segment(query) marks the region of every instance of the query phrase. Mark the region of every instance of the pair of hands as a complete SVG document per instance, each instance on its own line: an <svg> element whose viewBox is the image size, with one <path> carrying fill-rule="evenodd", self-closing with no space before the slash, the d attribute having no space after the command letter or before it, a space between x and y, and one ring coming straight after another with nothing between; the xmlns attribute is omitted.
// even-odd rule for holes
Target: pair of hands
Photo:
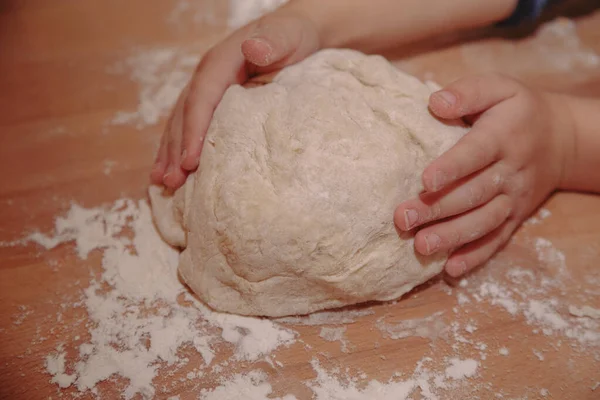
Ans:
<svg viewBox="0 0 600 400"><path fill-rule="evenodd" d="M565 114L560 97L532 91L516 81L499 75L463 78L430 96L430 110L441 119L464 119L472 124L472 129L452 148L428 166L422 174L424 192L416 198L405 201L397 207L394 217L395 225L403 231L417 229L415 248L421 254L428 255L443 251L451 253L445 268L449 275L457 277L488 260L510 237L519 224L559 185L563 175L565 152L568 143L557 122ZM151 175L154 183L176 188L183 184L188 173L197 168L204 137L215 109L227 88L233 84L242 84L256 75L268 73L301 60L320 49L318 29L312 21L300 14L284 8L235 32L208 52L200 63L190 83L182 93L167 124Z"/></svg>

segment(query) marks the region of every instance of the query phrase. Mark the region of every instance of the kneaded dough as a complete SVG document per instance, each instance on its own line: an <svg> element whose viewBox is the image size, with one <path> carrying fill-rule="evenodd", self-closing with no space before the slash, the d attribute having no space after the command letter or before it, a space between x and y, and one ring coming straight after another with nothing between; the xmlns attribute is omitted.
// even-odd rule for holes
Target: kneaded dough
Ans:
<svg viewBox="0 0 600 400"><path fill-rule="evenodd" d="M310 313L319 310L370 301L395 299L441 271L447 256L423 257L415 254L412 235L398 232L393 223L394 209L400 202L418 194L421 186L420 175L427 164L453 145L467 130L459 122L443 123L431 116L426 105L432 89L415 78L399 71L381 56L369 56L350 50L324 50L279 73L270 84L252 88L233 86L228 89L216 111L207 134L199 168L172 197L157 186L149 191L156 223L166 241L182 248L179 267L180 276L202 300L216 310L244 315L279 316Z"/></svg>

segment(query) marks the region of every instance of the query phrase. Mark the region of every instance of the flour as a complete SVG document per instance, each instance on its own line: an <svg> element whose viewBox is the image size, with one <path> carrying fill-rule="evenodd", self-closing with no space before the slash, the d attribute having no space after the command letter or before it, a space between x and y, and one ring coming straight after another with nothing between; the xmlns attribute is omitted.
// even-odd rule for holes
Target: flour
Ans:
<svg viewBox="0 0 600 400"><path fill-rule="evenodd" d="M493 281L486 281L488 282L483 282L479 288L479 293L474 296L477 301L481 302L483 298L487 298L492 305L497 305L503 307L508 312L513 315L516 315L518 311L518 305L509 289L506 288Z"/></svg>
<svg viewBox="0 0 600 400"><path fill-rule="evenodd" d="M229 0L229 9L228 26L232 29L236 29L258 18L264 14L275 9L281 5L287 2L287 0Z"/></svg>
<svg viewBox="0 0 600 400"><path fill-rule="evenodd" d="M236 345L235 358L239 360L255 361L261 356L268 354L280 345L288 345L294 342L294 334L290 331L282 329L273 329L274 325L270 320L224 314L212 313L208 318L209 320L222 328L222 338L226 341Z"/></svg>
<svg viewBox="0 0 600 400"><path fill-rule="evenodd" d="M529 323L535 322L541 324L545 334L550 334L556 330L563 330L569 325L554 309L553 304L548 301L530 300L527 308L524 313Z"/></svg>
<svg viewBox="0 0 600 400"><path fill-rule="evenodd" d="M547 209L543 208L541 208L537 213L529 218L525 221L524 222L525 225L535 225L540 224L546 219L552 215L551 211Z"/></svg>
<svg viewBox="0 0 600 400"><path fill-rule="evenodd" d="M566 259L564 253L563 253L555 247L553 246L552 242L544 238L535 238L535 247L538 257L538 259L541 263L554 265L558 267L560 271L566 271Z"/></svg>
<svg viewBox="0 0 600 400"><path fill-rule="evenodd" d="M380 318L376 324L377 328L382 332L383 336L392 339L399 339L416 336L426 338L432 340L440 336L447 328L447 327L442 318L443 312L438 312L424 318L410 319L406 319L396 324L386 323L384 318Z"/></svg>
<svg viewBox="0 0 600 400"><path fill-rule="evenodd" d="M295 400L296 396L288 395L281 397L272 397L268 396L272 393L272 387L268 382L266 374L258 369L245 374L236 374L231 378L222 382L222 385L212 390L203 389L200 394L200 400L270 400Z"/></svg>
<svg viewBox="0 0 600 400"><path fill-rule="evenodd" d="M349 352L348 347L348 342L344 337L347 327L336 327L332 328L328 327L322 327L319 336L323 339L330 342L339 341L341 345L342 352L347 353Z"/></svg>
<svg viewBox="0 0 600 400"><path fill-rule="evenodd" d="M497 41L493 43L474 43L461 46L461 52L466 62L474 68L480 71L488 71L492 70L501 71L506 74L518 76L525 72L550 73L580 71L592 71L600 65L600 57L593 50L582 43L577 33L577 28L574 22L566 18L559 18L541 26L533 36L519 42L511 41ZM542 218L538 216L538 220L531 221L538 224ZM518 63L512 62L516 58L520 59Z"/></svg>
<svg viewBox="0 0 600 400"><path fill-rule="evenodd" d="M463 360L456 358L451 358L449 361L450 365L446 368L445 373L448 378L456 380L460 379L473 377L476 373L479 366L479 364L476 360L470 359Z"/></svg>
<svg viewBox="0 0 600 400"><path fill-rule="evenodd" d="M582 66L588 68L594 68L600 65L600 57L592 50L583 46L577 33L577 28L575 22L566 18L559 18L543 25L536 34L538 54L561 70L568 71L578 66ZM550 47L549 43L559 43L559 45Z"/></svg>
<svg viewBox="0 0 600 400"><path fill-rule="evenodd" d="M134 110L120 111L115 114L111 121L111 125L133 125L138 129L155 125L170 112L181 92L189 80L194 69L200 60L201 52L197 49L184 49L177 47L163 47L137 50L123 62L113 66L109 70L128 74L130 79L138 86L138 103ZM229 6L227 24L230 29L236 29L285 3L287 0L229 0ZM217 24L215 5L198 7L193 0L178 0L166 21L176 25L180 24L183 17L189 17L194 24L205 23L213 25ZM104 172L108 175L111 170L112 166L106 166Z"/></svg>
<svg viewBox="0 0 600 400"><path fill-rule="evenodd" d="M123 395L131 399L137 392L147 398L154 396L155 390L152 381L162 365L185 365L186 361L177 356L177 352L183 345L191 345L202 357L206 365L210 365L214 357L213 345L223 341L235 344L234 357L242 360L255 361L279 347L294 343L294 333L269 321L214 313L196 300L178 280L176 270L178 252L164 243L154 228L147 203L121 199L109 208L86 209L74 204L65 216L56 218L54 235L34 234L27 239L51 248L68 241L75 241L77 255L85 259L92 250L103 250L101 279L93 279L82 300L91 321L89 342L80 345L78 357L74 363L68 364L62 350L46 359L46 370L60 387L74 386L81 392L94 389L98 383L115 376L127 379L128 383ZM176 301L181 294L190 305L184 306ZM210 333L210 327L220 328L221 335ZM65 374L66 369L73 370L73 374ZM126 231L132 231L132 237L125 235Z"/></svg>
<svg viewBox="0 0 600 400"><path fill-rule="evenodd" d="M178 48L153 48L138 51L121 63L113 68L126 71L134 83L138 85L138 104L135 110L118 112L110 122L115 125L133 124L139 129L156 124L169 113L183 89L189 80L194 68L200 60L200 55L197 50L187 52Z"/></svg>
<svg viewBox="0 0 600 400"><path fill-rule="evenodd" d="M47 370L52 376L51 382L57 384L61 388L65 388L70 386L74 381L76 377L75 375L65 374L65 359L66 355L63 349L63 345L59 345L55 353L47 355L45 365Z"/></svg>
<svg viewBox="0 0 600 400"><path fill-rule="evenodd" d="M80 302L89 315L89 339L71 349L62 345L44 358L44 366L52 382L61 388L74 387L80 392L94 391L99 383L110 378L124 378L126 383L123 396L128 399L140 393L145 399L158 396L153 381L164 365L176 369L188 365L188 358L177 355L182 346L192 347L202 358L203 362L181 379L197 380L211 370L224 376L217 389L201 391L200 399L237 399L242 392L247 399L269 399L273 390L267 374L254 368L251 373L230 375L226 373L229 360L215 365L216 346L223 343L230 345L233 351L230 360L241 360L249 363L264 360L281 369L282 363L273 360L273 352L280 347L292 345L298 338L295 332L277 325L332 325L321 327L319 335L326 341L340 341L342 349L352 346L347 334L349 327L358 321L381 331L383 336L392 339L415 337L435 338L441 336L448 340L454 353L445 363L424 357L410 374L385 382L369 379L365 374L343 375L334 369L327 371L316 361L311 362L317 378L305 382L316 400L350 399L355 400L379 399L408 400L418 393L426 400L439 400L446 391L458 390L466 379L476 377L487 354L488 345L478 340L478 319L446 321L441 311L421 318L391 323L387 318L367 319L376 312L372 308L326 311L303 317L282 318L274 321L214 313L196 300L176 278L177 251L164 244L152 224L147 203L122 199L107 207L86 208L73 204L63 217L56 217L54 233L50 234L36 233L28 235L26 239L50 248L72 241L77 255L84 259L94 250L102 253L102 273L84 292ZM532 327L552 337L568 339L583 346L600 346L600 328L598 320L584 316L590 310L571 306L569 311L578 318L568 318L557 311L562 304L550 297L541 284L543 277L523 267L508 268L503 274L508 284L490 276L500 266L491 265L480 275L461 281L457 302L462 315L478 308L480 303L495 304L505 309L511 317L523 316ZM540 243L541 256L552 269L564 261L544 238L535 242ZM25 307L19 309L21 317L14 319L16 324L32 311ZM481 362L464 356L473 351L478 352ZM545 355L534 348L533 355L543 363ZM507 346L497 350L500 356L510 356ZM294 400L293 394L285 393L279 399ZM434 364L427 369L422 366L427 363Z"/></svg>
<svg viewBox="0 0 600 400"><path fill-rule="evenodd" d="M174 7L166 18L167 22L176 27L180 27L186 20L196 25L199 24L204 24L214 26L218 25L219 21L216 11L216 3L207 1L199 2L195 0L177 0Z"/></svg>

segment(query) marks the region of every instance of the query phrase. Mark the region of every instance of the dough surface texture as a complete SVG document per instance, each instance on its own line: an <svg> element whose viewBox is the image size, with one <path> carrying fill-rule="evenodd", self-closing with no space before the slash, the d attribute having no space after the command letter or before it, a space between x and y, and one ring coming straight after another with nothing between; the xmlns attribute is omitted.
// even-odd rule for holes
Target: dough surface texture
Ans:
<svg viewBox="0 0 600 400"><path fill-rule="evenodd" d="M440 272L447 256L421 257L414 252L412 234L399 234L393 223L393 212L400 202L418 194L421 189L421 173L427 164L453 145L468 130L458 122L442 123L430 115L427 105L432 89L415 78L396 69L384 58L347 50L324 50L279 73L270 84L252 88L233 86L228 89L215 113L206 138L199 168L174 195L167 195L160 187L151 187L150 196L157 227L168 242L182 248L179 267L180 276L202 300L216 310L244 315L277 316L301 314L374 300L385 301L397 298Z"/></svg>

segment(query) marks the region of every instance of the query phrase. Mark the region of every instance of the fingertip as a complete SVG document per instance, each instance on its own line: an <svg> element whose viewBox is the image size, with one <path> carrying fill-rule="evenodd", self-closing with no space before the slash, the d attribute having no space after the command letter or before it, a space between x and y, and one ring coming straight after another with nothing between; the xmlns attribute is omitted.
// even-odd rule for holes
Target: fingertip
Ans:
<svg viewBox="0 0 600 400"><path fill-rule="evenodd" d="M187 171L191 171L195 170L198 166L200 161L196 158L194 158L189 156L187 157L182 159L181 164L180 163L181 168Z"/></svg>
<svg viewBox="0 0 600 400"><path fill-rule="evenodd" d="M433 113L439 117L446 119L452 119L461 117L459 110L459 100L457 96L452 92L447 90L441 90L431 94L429 101L429 107Z"/></svg>
<svg viewBox="0 0 600 400"><path fill-rule="evenodd" d="M446 273L452 277L457 278L463 275L468 271L468 267L465 261L451 258L446 262L445 269Z"/></svg>
<svg viewBox="0 0 600 400"><path fill-rule="evenodd" d="M158 163L155 163L150 173L150 179L152 183L160 185L163 183L163 177L165 173L164 166Z"/></svg>
<svg viewBox="0 0 600 400"><path fill-rule="evenodd" d="M399 206L395 209L393 218L395 226L399 229L403 231L407 231L406 230L403 225L403 216L402 218L403 213L403 209Z"/></svg>
<svg viewBox="0 0 600 400"><path fill-rule="evenodd" d="M173 165L170 165L162 178L162 181L165 186L170 189L176 189L183 185L185 181L186 177L186 172L180 168Z"/></svg>
<svg viewBox="0 0 600 400"><path fill-rule="evenodd" d="M258 66L264 67L270 65L273 61L274 57L272 45L264 38L252 38L245 40L242 44L241 49L243 54L247 61Z"/></svg>
<svg viewBox="0 0 600 400"><path fill-rule="evenodd" d="M400 230L405 231L409 231L418 226L419 224L419 214L416 208L406 208L411 207L409 203L403 203L396 208L394 215L394 223Z"/></svg>
<svg viewBox="0 0 600 400"><path fill-rule="evenodd" d="M414 239L414 246L416 251L420 254L424 256L428 256L429 255L427 243L425 239L425 236L420 232L418 232Z"/></svg>

